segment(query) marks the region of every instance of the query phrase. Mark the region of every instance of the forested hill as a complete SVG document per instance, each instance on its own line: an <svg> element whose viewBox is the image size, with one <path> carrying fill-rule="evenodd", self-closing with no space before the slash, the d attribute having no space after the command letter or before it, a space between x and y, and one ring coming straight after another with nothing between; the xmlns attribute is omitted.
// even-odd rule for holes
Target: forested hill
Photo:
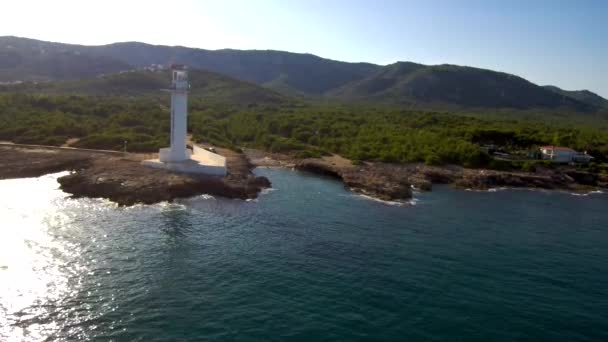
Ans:
<svg viewBox="0 0 608 342"><path fill-rule="evenodd" d="M10 37L0 37L0 82L21 81L42 81L87 78L106 73L113 73L133 68L128 63L112 57L90 54L71 45L38 41L29 39Z"/></svg>
<svg viewBox="0 0 608 342"><path fill-rule="evenodd" d="M91 48L94 54L100 56L109 56L118 60L124 61L134 66L144 66L152 64L165 64L173 62L188 65L196 68L209 70L274 88L288 93L314 95L320 95L330 90L365 76L379 67L369 63L350 63L326 59L310 54L303 54L280 51L266 50L240 50L226 49L213 51L200 49L151 45L133 42L128 43L118 43Z"/></svg>
<svg viewBox="0 0 608 342"><path fill-rule="evenodd" d="M588 90L570 91L561 89L557 87L548 85L543 87L544 88L551 91L556 93L566 98L572 98L577 100L603 109L608 111L608 100Z"/></svg>
<svg viewBox="0 0 608 342"><path fill-rule="evenodd" d="M134 70L115 74L99 76L91 79L45 82L38 83L32 82L26 82L18 84L0 85L0 92L57 95L79 95L133 97L138 96L152 96L157 97L162 94L161 89L169 87L171 76L169 70L152 71L148 70ZM225 104L255 105L266 104L285 104L292 99L274 91L249 82L237 80L217 73L199 70L189 70L189 77L191 85L191 96L198 99L209 100Z"/></svg>
<svg viewBox="0 0 608 342"><path fill-rule="evenodd" d="M0 37L0 68L15 69L20 62L32 56L42 61L48 57L47 51L57 51L63 54L73 54L86 55L92 58L104 58L112 60L123 66L127 65L133 68L148 66L152 64L167 65L173 63L185 64L193 68L209 70L243 80L251 81L261 85L266 85L285 92L312 95L320 95L329 90L365 76L380 67L369 63L349 63L331 60L312 55L268 50L209 50L172 46L160 46L134 42L118 43L100 46L89 46L62 44L15 37ZM26 75L35 72L26 65L21 69L25 79L32 79ZM5 78L0 71L0 81L8 81L18 79L19 75L9 75ZM51 59L45 63L63 63L57 59ZM116 68L108 68L104 73L115 72ZM2 60L10 57L13 62L7 63ZM44 74L44 79L48 79L48 74Z"/></svg>
<svg viewBox="0 0 608 342"><path fill-rule="evenodd" d="M268 50L208 50L174 46L161 46L134 42L118 43L100 46L86 46L55 43L15 37L0 37L0 82L36 80L42 81L53 80L79 79L158 64L182 63L196 69L202 69L226 75L240 80L249 81L284 94L323 99L396 104L467 109L472 108L543 109L588 112L606 110L608 101L591 92L581 91L564 91L555 87L541 87L514 75L476 68L451 65L437 65L431 66L405 62L382 66L369 63L349 63L322 58L314 55Z"/></svg>
<svg viewBox="0 0 608 342"><path fill-rule="evenodd" d="M522 78L509 74L482 69L452 65L435 65L431 66L405 62L399 62L384 67L365 78L348 84L332 92L332 95L340 98L366 100L370 102L386 102L406 104L410 105L417 104L453 105L469 108L508 108L521 109L532 108L563 109L579 111L593 111L597 109L594 104L586 103L584 99L565 96L536 85Z"/></svg>

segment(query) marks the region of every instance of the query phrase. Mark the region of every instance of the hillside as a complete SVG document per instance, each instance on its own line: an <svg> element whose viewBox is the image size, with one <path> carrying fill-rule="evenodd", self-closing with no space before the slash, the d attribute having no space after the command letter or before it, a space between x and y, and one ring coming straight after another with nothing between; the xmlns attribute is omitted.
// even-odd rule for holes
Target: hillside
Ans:
<svg viewBox="0 0 608 342"><path fill-rule="evenodd" d="M561 95L567 98L572 98L584 103L601 108L608 111L608 100L592 92L587 90L571 91L564 90L555 86L546 85L542 87L546 89Z"/></svg>
<svg viewBox="0 0 608 342"><path fill-rule="evenodd" d="M268 50L251 50L247 51L228 49L214 51L181 47L159 46L130 42L106 45L91 48L94 54L98 56L108 56L125 62L138 67L155 64L179 63L228 75L240 79L254 82L284 91L314 95L318 95L364 76L379 67L368 63L349 63L325 59L314 55Z"/></svg>
<svg viewBox="0 0 608 342"><path fill-rule="evenodd" d="M49 82L36 83L28 82L20 84L0 86L0 92L22 92L45 94L111 96L158 96L162 94L161 90L169 85L171 77L169 70L156 71L137 70L115 74L105 75L90 79ZM239 104L267 104L272 103L276 104L287 102L288 98L272 90L264 88L252 83L238 80L212 72L197 70L190 70L189 77L192 89L190 93L192 97L224 103Z"/></svg>
<svg viewBox="0 0 608 342"><path fill-rule="evenodd" d="M74 49L70 45L46 42L12 37L0 37L0 82L21 81L38 81L72 79L93 77L101 74L118 72L122 70L127 70L132 68L129 64L111 57L90 55Z"/></svg>
<svg viewBox="0 0 608 342"><path fill-rule="evenodd" d="M235 50L227 49L215 51L174 46L160 46L134 42L118 43L100 46L88 46L54 43L15 37L0 37L0 81L64 79L87 77L155 64L166 65L173 63L185 64L193 68L213 71L243 80L250 81L289 93L318 95L364 76L379 67L369 63L350 63L331 60L312 55L268 50ZM58 67L55 75L50 72L41 73L31 67L36 62L46 65L68 66L74 56L79 56L83 61L88 57L94 67L85 75L80 75L77 71L69 72ZM28 66L18 69L14 69L21 65ZM3 75L2 69L6 70Z"/></svg>
<svg viewBox="0 0 608 342"><path fill-rule="evenodd" d="M165 65L172 63L186 64L192 68L207 70L254 83L286 95L320 99L365 102L373 104L383 103L430 108L463 109L534 109L591 112L607 109L606 100L588 91L564 91L556 87L541 87L515 75L470 67L450 65L425 65L408 62L400 62L385 66L366 63L349 63L322 58L314 55L268 50L208 50L174 46L153 45L136 42L117 43L100 46L86 46L55 43L15 37L0 37L0 82L64 80L82 79L156 64ZM137 89L114 87L122 92L137 93ZM206 92L214 89L202 87ZM92 87L100 86L93 81ZM134 85L127 82L125 86Z"/></svg>
<svg viewBox="0 0 608 342"><path fill-rule="evenodd" d="M330 95L344 99L353 100L362 100L376 102L386 102L410 105L451 105L469 108L510 108L519 109L536 108L567 109L581 111L594 110L593 106L587 104L570 97L562 96L514 75L476 68L451 65L442 65L430 66L406 62L399 62L387 66L360 80L353 82L331 92Z"/></svg>

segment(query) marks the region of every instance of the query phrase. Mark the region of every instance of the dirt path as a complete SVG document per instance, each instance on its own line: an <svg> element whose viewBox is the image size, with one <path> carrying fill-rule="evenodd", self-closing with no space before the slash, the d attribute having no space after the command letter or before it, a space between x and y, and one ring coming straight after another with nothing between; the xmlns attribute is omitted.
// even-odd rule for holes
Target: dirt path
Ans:
<svg viewBox="0 0 608 342"><path fill-rule="evenodd" d="M65 143L61 146L64 147L70 147L77 143L80 139L78 138L69 138L71 139L67 139Z"/></svg>

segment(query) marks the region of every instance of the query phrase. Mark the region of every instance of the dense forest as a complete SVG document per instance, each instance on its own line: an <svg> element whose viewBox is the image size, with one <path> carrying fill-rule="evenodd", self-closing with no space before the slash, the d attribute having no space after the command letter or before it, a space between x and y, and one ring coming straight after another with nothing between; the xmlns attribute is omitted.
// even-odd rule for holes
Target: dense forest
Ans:
<svg viewBox="0 0 608 342"><path fill-rule="evenodd" d="M247 147L260 148L275 152L287 152L302 157L336 153L357 161L410 162L424 162L430 164L454 163L471 167L500 167L480 147L489 144L496 145L511 153L523 155L541 145L550 144L568 146L591 154L596 157L596 162L605 162L608 158L608 132L605 121L597 120L573 125L571 121L555 119L551 121L512 117L508 119L477 113L472 115L407 110L385 106L362 106L297 102L283 102L275 104L230 104L213 102L194 97L190 101L189 128L194 140L232 148ZM62 145L72 138L72 146L121 150L126 140L130 152L156 151L159 147L168 145L169 118L168 96L140 96L136 97L57 95L27 95L20 93L0 93L0 140L24 143Z"/></svg>

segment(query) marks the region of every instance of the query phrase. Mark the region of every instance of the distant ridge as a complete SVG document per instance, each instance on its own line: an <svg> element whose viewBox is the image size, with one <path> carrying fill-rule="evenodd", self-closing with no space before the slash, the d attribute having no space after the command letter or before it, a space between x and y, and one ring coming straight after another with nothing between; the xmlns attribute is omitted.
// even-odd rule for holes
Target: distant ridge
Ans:
<svg viewBox="0 0 608 342"><path fill-rule="evenodd" d="M454 105L484 108L490 107L523 109L530 108L573 109L582 111L595 110L595 104L586 102L582 99L561 95L532 83L520 77L505 73L483 69L444 64L445 65L425 65L408 62L398 62L382 68L360 80L352 82L330 93L334 96L349 99L365 99L369 101L376 101L409 104L425 104Z"/></svg>
<svg viewBox="0 0 608 342"><path fill-rule="evenodd" d="M554 92L568 98L573 98L579 101L595 106L608 110L608 100L588 90L569 91L561 89L555 86L547 85L543 88Z"/></svg>
<svg viewBox="0 0 608 342"><path fill-rule="evenodd" d="M453 65L425 65L408 62L400 62L385 66L368 63L350 63L326 59L313 55L270 50L208 50L174 46L153 45L136 42L117 43L99 46L88 46L48 42L24 38L6 36L0 38L0 82L25 81L43 81L83 79L156 64L181 63L196 69L208 70L242 80L256 83L284 94L305 97L406 105L445 105L463 108L562 109L570 111L593 111L606 110L608 101L596 94L586 91L566 91L550 86L541 87L517 76L489 70Z"/></svg>
<svg viewBox="0 0 608 342"><path fill-rule="evenodd" d="M153 71L140 69L95 77L90 79L53 81L37 83L31 82L9 85L0 85L0 92L24 92L38 94L83 95L104 96L161 96L161 90L169 85L171 76L169 70L159 70ZM189 71L192 88L190 94L194 97L223 103L242 104L279 104L288 102L289 98L274 91L249 82L234 79L228 76L206 71L191 69Z"/></svg>
<svg viewBox="0 0 608 342"><path fill-rule="evenodd" d="M13 37L0 37L0 81L44 81L93 77L106 73L112 73L133 68L129 64L120 60L107 56L90 54L65 44L45 42L29 39Z"/></svg>

